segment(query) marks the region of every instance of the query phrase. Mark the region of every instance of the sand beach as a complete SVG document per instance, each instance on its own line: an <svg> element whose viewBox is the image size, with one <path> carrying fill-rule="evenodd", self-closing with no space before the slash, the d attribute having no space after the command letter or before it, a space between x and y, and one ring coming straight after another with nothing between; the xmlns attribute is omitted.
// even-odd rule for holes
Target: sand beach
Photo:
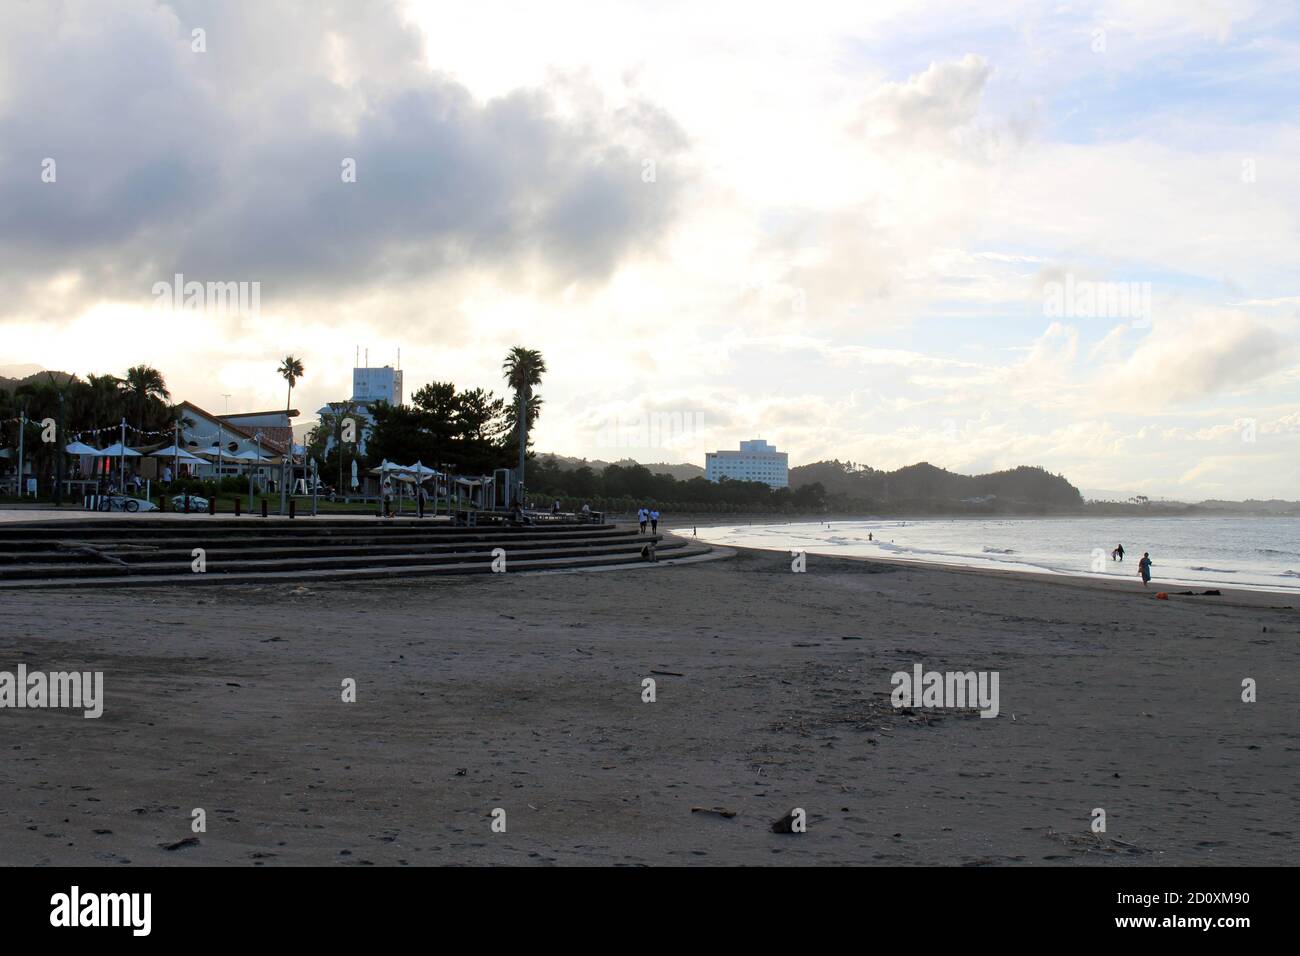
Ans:
<svg viewBox="0 0 1300 956"><path fill-rule="evenodd" d="M1079 582L812 556L802 575L778 552L740 551L729 559L680 566L337 584L7 593L0 668L102 670L105 708L99 720L66 710L3 710L3 864L303 865L556 864L634 865L801 864L1106 865L1297 864L1300 612L1282 597L1247 593L1155 601L1151 592ZM1000 676L1000 715L893 707L890 676L919 664L942 671L995 670ZM806 833L773 834L770 823L796 807L806 810ZM1093 809L1106 809L1107 832L1090 831ZM1257 702L1242 702L1242 679L1256 681ZM356 702L344 703L340 687L355 679ZM193 810L204 810L206 831L191 830ZM655 680L655 701L643 701L646 678ZM496 810L504 810L505 833L491 828Z"/></svg>

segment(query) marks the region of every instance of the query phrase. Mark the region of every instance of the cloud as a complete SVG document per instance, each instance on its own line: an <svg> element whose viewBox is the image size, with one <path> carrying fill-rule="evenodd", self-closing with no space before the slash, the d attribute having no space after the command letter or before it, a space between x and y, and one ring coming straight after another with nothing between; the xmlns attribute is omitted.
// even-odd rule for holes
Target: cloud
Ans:
<svg viewBox="0 0 1300 956"><path fill-rule="evenodd" d="M665 111L638 98L614 105L575 78L478 101L466 87L424 65L421 37L393 4L357 5L341 0L296 4L131 3L9 6L0 16L0 288L9 314L26 311L59 315L106 299L147 302L153 282L180 272L198 281L261 281L264 305L298 296L320 298L483 270L503 283L550 288L605 282L625 261L655 250L675 221L685 165L672 163L688 147L685 134ZM191 50L191 29L205 29L206 53ZM40 162L55 159L56 182L42 182ZM344 161L355 160L356 182L343 182ZM657 160L653 182L643 176L646 158ZM51 297L50 282L65 276L62 296Z"/></svg>
<svg viewBox="0 0 1300 956"><path fill-rule="evenodd" d="M979 108L983 91L992 71L990 64L982 57L970 52L958 61L932 62L924 71L909 78L906 82L886 84L868 97L857 126L866 136L904 139L931 139L947 137L974 121Z"/></svg>
<svg viewBox="0 0 1300 956"><path fill-rule="evenodd" d="M1228 311L1160 322L1123 363L1103 373L1104 390L1109 394L1121 393L1140 406L1154 409L1185 401L1192 401L1250 386L1258 386L1261 380L1295 362L1300 352L1294 341L1240 312Z"/></svg>

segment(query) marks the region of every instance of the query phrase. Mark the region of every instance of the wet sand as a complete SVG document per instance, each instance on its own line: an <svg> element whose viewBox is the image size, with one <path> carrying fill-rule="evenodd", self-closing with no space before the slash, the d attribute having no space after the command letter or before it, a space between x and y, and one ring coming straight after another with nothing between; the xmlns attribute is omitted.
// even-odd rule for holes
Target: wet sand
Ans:
<svg viewBox="0 0 1300 956"><path fill-rule="evenodd" d="M26 592L4 596L0 629L0 670L103 670L106 702L98 721L71 711L2 709L0 863L9 864L923 864L1162 865L1299 863L1300 613L1277 596L1178 597L1055 580L809 556L807 574L791 574L788 555L742 551L731 561L589 573L514 574L355 585ZM1000 676L1000 716L892 708L890 674L917 663L934 670L996 670ZM796 806L807 810L806 834L772 834L769 824ZM1258 703L1240 702L1244 677L1258 681ZM1106 809L1107 833L1090 833L1092 809ZM357 702L341 702L342 679L356 679ZM192 809L206 810L207 832L191 832ZM505 810L506 833L491 832L493 808ZM645 677L657 681L655 703L641 701ZM721 807L735 817L691 810Z"/></svg>

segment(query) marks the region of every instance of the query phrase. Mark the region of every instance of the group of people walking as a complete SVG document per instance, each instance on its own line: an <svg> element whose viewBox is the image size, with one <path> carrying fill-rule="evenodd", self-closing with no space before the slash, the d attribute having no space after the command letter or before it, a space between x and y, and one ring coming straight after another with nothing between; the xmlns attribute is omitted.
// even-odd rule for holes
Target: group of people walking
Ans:
<svg viewBox="0 0 1300 956"><path fill-rule="evenodd" d="M649 523L651 533L656 534L660 515L660 511L643 507L638 510L638 520L641 533L645 533Z"/></svg>
<svg viewBox="0 0 1300 956"><path fill-rule="evenodd" d="M1153 565L1148 552L1144 552L1138 564L1138 574L1142 578L1145 588L1151 580L1151 569ZM1111 553L1112 560L1122 562L1124 558L1125 551L1121 542Z"/></svg>

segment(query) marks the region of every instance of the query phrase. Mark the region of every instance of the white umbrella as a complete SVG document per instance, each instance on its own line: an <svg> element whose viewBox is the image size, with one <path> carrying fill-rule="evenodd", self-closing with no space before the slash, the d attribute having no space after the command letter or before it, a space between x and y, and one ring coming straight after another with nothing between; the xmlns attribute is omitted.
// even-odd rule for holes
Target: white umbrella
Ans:
<svg viewBox="0 0 1300 956"><path fill-rule="evenodd" d="M197 463L206 463L203 459L199 458L182 448L173 445L150 453L150 457L156 457L172 459L181 462L190 464Z"/></svg>
<svg viewBox="0 0 1300 956"><path fill-rule="evenodd" d="M94 454L105 457L143 457L139 451L123 446L121 442L118 442L104 449L95 451Z"/></svg>
<svg viewBox="0 0 1300 956"><path fill-rule="evenodd" d="M12 453L7 449L0 449L0 458L8 459L13 457Z"/></svg>
<svg viewBox="0 0 1300 956"><path fill-rule="evenodd" d="M79 441L75 441L65 446L65 452L70 455L87 456L97 456L101 454L100 449L95 448Z"/></svg>
<svg viewBox="0 0 1300 956"><path fill-rule="evenodd" d="M271 462L271 459L265 456L260 456L255 449L249 449L235 454L226 454L230 459L249 463L250 472L253 463L262 464Z"/></svg>
<svg viewBox="0 0 1300 956"><path fill-rule="evenodd" d="M119 458L119 478L124 484L125 478L124 457L142 457L140 452L125 446L121 441L97 452L96 455L111 459L115 457Z"/></svg>
<svg viewBox="0 0 1300 956"><path fill-rule="evenodd" d="M354 458L351 463L351 487L354 491L359 488L358 468L357 462Z"/></svg>

